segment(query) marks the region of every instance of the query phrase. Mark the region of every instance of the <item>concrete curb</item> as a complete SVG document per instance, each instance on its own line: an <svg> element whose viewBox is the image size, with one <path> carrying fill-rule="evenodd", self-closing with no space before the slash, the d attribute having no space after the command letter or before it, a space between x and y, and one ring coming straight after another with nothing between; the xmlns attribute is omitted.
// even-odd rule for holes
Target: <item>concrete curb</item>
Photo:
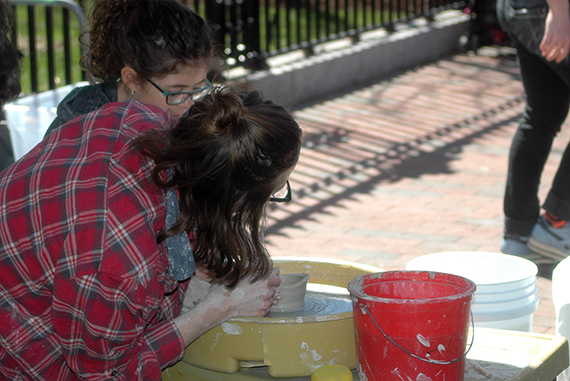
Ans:
<svg viewBox="0 0 570 381"><path fill-rule="evenodd" d="M325 46L315 49L315 55L298 59L293 62L271 65L270 69L232 78L249 89L261 91L267 98L292 109L298 108L318 100L374 82L394 72L411 69L458 51L461 46L461 37L469 34L469 17L459 10L441 12L432 23L422 18L409 23L398 25L396 30L391 33L381 30L364 33L358 42L352 44L347 38L344 42L344 47L338 48L343 42L336 42L336 49Z"/></svg>

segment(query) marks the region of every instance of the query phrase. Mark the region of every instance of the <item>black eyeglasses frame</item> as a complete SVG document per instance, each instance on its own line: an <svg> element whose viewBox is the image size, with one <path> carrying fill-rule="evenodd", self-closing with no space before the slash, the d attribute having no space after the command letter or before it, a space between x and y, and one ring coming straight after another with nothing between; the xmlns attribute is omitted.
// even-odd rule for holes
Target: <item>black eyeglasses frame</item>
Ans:
<svg viewBox="0 0 570 381"><path fill-rule="evenodd" d="M207 90L211 89L213 86L211 82L206 78L205 81L207 86L194 91L188 92L184 91L174 92L170 92L165 90L155 82L149 78L145 78L148 82L152 84L155 88L162 92L166 99L166 103L169 105L177 105L185 102L190 97L195 102L200 101L202 98L194 99L193 95L197 93L204 92L207 94ZM169 102L169 96L181 95L183 94L187 96L178 101L173 102ZM203 97L201 93L201 97Z"/></svg>
<svg viewBox="0 0 570 381"><path fill-rule="evenodd" d="M286 196L284 197L275 197L273 196L269 198L270 203L271 202L286 203L291 201L292 199L292 193L290 184L289 180L287 180L285 185L287 190Z"/></svg>

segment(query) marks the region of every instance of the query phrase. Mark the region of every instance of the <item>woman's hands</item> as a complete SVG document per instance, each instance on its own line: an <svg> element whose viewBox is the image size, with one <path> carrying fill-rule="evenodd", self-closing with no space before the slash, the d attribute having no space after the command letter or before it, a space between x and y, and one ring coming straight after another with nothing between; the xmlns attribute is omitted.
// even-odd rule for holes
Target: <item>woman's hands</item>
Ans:
<svg viewBox="0 0 570 381"><path fill-rule="evenodd" d="M558 63L562 62L568 55L570 47L570 18L568 4L568 0L547 0L549 7L549 11L545 23L545 33L539 47L544 57L549 61L554 61Z"/></svg>
<svg viewBox="0 0 570 381"><path fill-rule="evenodd" d="M281 283L279 276L279 268L274 268L272 272L265 278L252 283L250 277L243 278L235 288L231 290L222 285L214 285L207 287L208 293L201 298L197 298L195 305L190 311L181 315L174 320L184 340L186 346L211 328L234 317L251 316L265 316L270 310L271 306L277 303L276 289ZM191 288L205 286L204 281L197 278L191 281L188 292L192 292ZM185 305L194 297L186 296Z"/></svg>
<svg viewBox="0 0 570 381"><path fill-rule="evenodd" d="M279 268L274 268L272 272L264 279L252 283L250 277L243 278L234 289L230 290L222 286L215 286L211 293L218 293L217 297L220 298L220 303L227 304L231 317L246 316L265 316L270 312L270 308L279 301L276 298L276 289L281 284L281 280L279 276Z"/></svg>

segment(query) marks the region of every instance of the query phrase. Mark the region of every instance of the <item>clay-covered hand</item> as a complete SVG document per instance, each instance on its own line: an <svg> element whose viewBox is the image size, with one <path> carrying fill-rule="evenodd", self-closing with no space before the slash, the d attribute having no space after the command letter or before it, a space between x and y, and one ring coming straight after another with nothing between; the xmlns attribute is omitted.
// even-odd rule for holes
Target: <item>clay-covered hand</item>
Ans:
<svg viewBox="0 0 570 381"><path fill-rule="evenodd" d="M183 305L189 308L193 308L205 298L208 294L210 292L211 284L206 281L202 278L195 275L190 279Z"/></svg>
<svg viewBox="0 0 570 381"><path fill-rule="evenodd" d="M256 316L264 316L268 314L272 305L276 302L276 289L281 284L281 280L278 275L279 269L275 268L266 278L252 282L250 277L244 277L233 290L221 285L213 286L210 294L208 298L220 298L220 302L226 304L231 317Z"/></svg>
<svg viewBox="0 0 570 381"><path fill-rule="evenodd" d="M278 275L279 269L275 268L266 278L251 283L251 278L247 277L239 282L237 286L231 290L222 285L213 285L208 287L209 292L192 308L173 319L183 339L186 346L212 327L234 317L245 316L263 316L267 314L274 303L276 288L282 283ZM199 288L207 283L196 276L189 286Z"/></svg>
<svg viewBox="0 0 570 381"><path fill-rule="evenodd" d="M549 61L554 61L558 63L562 62L568 55L570 47L570 17L568 11L568 4L565 4L566 11L560 11L550 8L545 23L545 33L540 44L540 49L544 57Z"/></svg>

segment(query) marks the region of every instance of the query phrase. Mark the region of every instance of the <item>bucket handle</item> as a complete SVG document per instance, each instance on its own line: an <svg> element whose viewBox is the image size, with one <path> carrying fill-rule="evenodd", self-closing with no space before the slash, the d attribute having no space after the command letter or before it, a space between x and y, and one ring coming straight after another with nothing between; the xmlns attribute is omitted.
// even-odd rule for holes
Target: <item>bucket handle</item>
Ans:
<svg viewBox="0 0 570 381"><path fill-rule="evenodd" d="M474 342L474 336L475 332L474 327L474 321L472 311L470 311L470 315L472 326L472 334L471 341L469 347L462 356L456 359L449 361L444 361L428 359L419 356L415 354L410 352L398 344L389 337L382 329L368 310L369 304L363 306L369 316L370 316L374 323L386 339L403 351L415 358L429 363L444 365L448 365L459 361L466 357L466 356L471 349Z"/></svg>

